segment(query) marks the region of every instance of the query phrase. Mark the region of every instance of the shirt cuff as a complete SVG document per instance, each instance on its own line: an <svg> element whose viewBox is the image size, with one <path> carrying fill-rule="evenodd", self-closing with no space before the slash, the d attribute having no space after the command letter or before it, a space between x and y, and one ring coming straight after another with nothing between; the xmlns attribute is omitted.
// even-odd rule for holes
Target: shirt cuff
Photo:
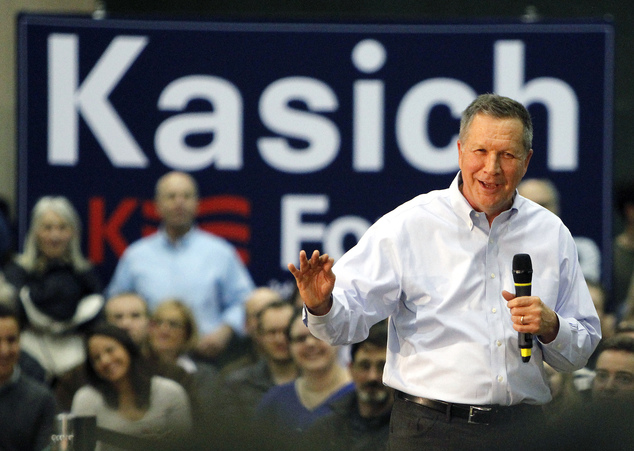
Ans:
<svg viewBox="0 0 634 451"><path fill-rule="evenodd" d="M330 310L326 314L322 315L315 315L310 312L305 304L303 304L302 309L302 319L305 325L308 326L308 323L315 325L320 325L327 324L333 315L333 311L335 308L335 303L333 297L331 293L330 299L331 297L332 304Z"/></svg>
<svg viewBox="0 0 634 451"><path fill-rule="evenodd" d="M572 338L572 334L571 327L570 323L564 320L559 314L555 312L558 318L559 328L556 336L554 340L548 343L544 343L537 337L541 345L546 348L550 348L560 353L570 345Z"/></svg>

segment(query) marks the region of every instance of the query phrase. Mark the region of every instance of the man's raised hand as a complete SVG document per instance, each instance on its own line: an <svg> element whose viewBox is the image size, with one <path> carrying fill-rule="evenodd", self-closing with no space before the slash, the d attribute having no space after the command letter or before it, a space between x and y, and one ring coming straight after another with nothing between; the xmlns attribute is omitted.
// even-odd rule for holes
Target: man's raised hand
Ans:
<svg viewBox="0 0 634 451"><path fill-rule="evenodd" d="M306 253L303 249L299 255L299 269L292 263L288 263L288 268L295 278L302 299L311 313L318 315L323 315L329 312L332 305L331 296L336 278L332 270L334 259L329 257L328 254L320 255L319 251L315 250L310 258L307 257Z"/></svg>

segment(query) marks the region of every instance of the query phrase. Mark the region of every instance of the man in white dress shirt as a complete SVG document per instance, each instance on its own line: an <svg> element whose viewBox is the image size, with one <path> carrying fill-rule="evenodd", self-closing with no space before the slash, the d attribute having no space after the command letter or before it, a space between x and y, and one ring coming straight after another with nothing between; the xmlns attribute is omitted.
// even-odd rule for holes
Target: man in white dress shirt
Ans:
<svg viewBox="0 0 634 451"><path fill-rule="evenodd" d="M546 362L559 371L572 371L583 367L601 338L599 321L578 262L576 247L568 230L554 214L517 194L516 189L526 172L532 155L532 121L526 108L514 100L493 94L480 95L463 113L457 145L460 171L449 188L417 196L379 219L350 251L336 263L326 254L300 252L299 268L289 264L306 306L307 324L314 335L331 343L344 344L364 340L371 326L384 318L390 317L387 361L382 381L398 393L393 407L389 450L430 449L474 449L487 444L540 410L539 406L551 400L542 362ZM532 260L532 296L515 297L512 264L514 254L528 253ZM531 360L523 363L518 347L518 332L535 335Z"/></svg>

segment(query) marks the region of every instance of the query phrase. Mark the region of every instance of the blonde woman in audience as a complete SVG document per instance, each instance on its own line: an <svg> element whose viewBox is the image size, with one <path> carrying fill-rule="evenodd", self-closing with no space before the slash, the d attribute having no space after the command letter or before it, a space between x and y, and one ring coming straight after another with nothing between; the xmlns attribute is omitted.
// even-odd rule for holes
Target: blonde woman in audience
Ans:
<svg viewBox="0 0 634 451"><path fill-rule="evenodd" d="M192 426L192 420L189 399L183 387L174 381L158 376L152 376L137 346L126 332L112 324L101 324L88 333L85 341L88 359L87 372L89 384L78 390L73 399L71 412L80 416L95 416L98 427L126 435L126 438L98 442L98 449L102 451L119 449L118 444L123 448L135 442L135 448L144 445L149 449L173 449L182 447L184 439L189 436Z"/></svg>
<svg viewBox="0 0 634 451"><path fill-rule="evenodd" d="M81 230L79 216L66 197L47 196L40 199L33 208L30 226L22 253L4 268L5 280L15 288L17 306L20 311L25 327L21 335L22 348L36 359L46 369L50 376L55 377L78 365L85 359L82 330L100 314L104 301L101 295L101 284L91 265L83 256L80 247Z"/></svg>

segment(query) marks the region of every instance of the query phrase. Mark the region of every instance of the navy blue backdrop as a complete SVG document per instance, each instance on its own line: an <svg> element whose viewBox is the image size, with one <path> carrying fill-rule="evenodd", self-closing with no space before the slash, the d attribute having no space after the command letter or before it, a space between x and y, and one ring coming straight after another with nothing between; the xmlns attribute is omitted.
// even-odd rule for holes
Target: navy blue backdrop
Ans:
<svg viewBox="0 0 634 451"><path fill-rule="evenodd" d="M460 113L477 94L494 91L526 103L535 121L534 154L527 177L551 177L562 194L562 218L574 234L593 238L603 251L604 281L608 282L611 233L613 27L601 22L536 24L524 23L356 24L325 23L242 23L121 20L22 14L18 20L19 136L18 218L21 242L29 222L28 213L40 195L57 194L68 196L79 211L84 225L84 249L107 282L122 251L129 243L154 230L158 223L152 202L155 179L173 168L190 172L199 182L202 199L198 224L229 239L236 246L258 284L290 280L285 264L296 261L299 249L321 249L338 258L376 218L419 193L448 186L458 170L456 142Z"/></svg>

